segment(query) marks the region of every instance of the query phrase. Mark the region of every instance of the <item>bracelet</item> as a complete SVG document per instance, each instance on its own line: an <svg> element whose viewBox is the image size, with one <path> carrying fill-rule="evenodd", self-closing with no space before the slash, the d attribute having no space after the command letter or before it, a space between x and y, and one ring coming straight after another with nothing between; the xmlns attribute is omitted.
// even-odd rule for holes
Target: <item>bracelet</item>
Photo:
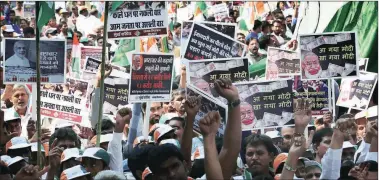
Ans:
<svg viewBox="0 0 379 180"><path fill-rule="evenodd" d="M284 163L284 168L289 171L294 172L296 172L296 169L294 169L287 164L287 162Z"/></svg>
<svg viewBox="0 0 379 180"><path fill-rule="evenodd" d="M237 99L237 100L230 102L228 102L228 106L231 108L238 107L236 106L240 105L241 102L240 99Z"/></svg>
<svg viewBox="0 0 379 180"><path fill-rule="evenodd" d="M300 137L305 135L302 133L295 133L294 132L293 137Z"/></svg>

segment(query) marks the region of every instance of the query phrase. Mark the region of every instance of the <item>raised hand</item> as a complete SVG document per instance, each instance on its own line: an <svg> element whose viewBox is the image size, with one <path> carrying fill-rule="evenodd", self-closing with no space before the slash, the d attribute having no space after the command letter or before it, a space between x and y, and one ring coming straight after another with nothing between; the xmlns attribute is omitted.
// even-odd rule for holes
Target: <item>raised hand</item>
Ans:
<svg viewBox="0 0 379 180"><path fill-rule="evenodd" d="M199 124L201 133L204 137L207 136L215 136L217 133L218 129L220 125L221 118L219 113L216 111L212 111L208 113L200 120Z"/></svg>
<svg viewBox="0 0 379 180"><path fill-rule="evenodd" d="M311 120L312 119L311 112L311 105L310 101L306 98L299 98L294 101L294 113L295 129L296 133L304 133L304 131L307 126Z"/></svg>
<svg viewBox="0 0 379 180"><path fill-rule="evenodd" d="M41 130L41 136L40 138L41 142L48 142L49 138L51 137L51 133L49 129L43 128ZM39 141L38 140L38 132L35 132L31 139L29 139L30 144L31 143Z"/></svg>
<svg viewBox="0 0 379 180"><path fill-rule="evenodd" d="M108 77L109 77L110 73L111 75L112 70L112 66L109 64L105 64L104 79ZM102 68L100 67L102 67L100 63L98 70L97 75L96 73L97 79L97 80L101 80L101 72Z"/></svg>
<svg viewBox="0 0 379 180"><path fill-rule="evenodd" d="M51 148L48 155L49 157L49 164L51 168L59 168L60 165L61 155L62 154L64 149L57 146L56 147L57 143L57 139L55 139L52 144L51 147Z"/></svg>
<svg viewBox="0 0 379 180"><path fill-rule="evenodd" d="M365 130L366 128L365 142L367 143L371 143L371 141L373 137L377 137L378 136L377 133L377 122L373 121L368 121L370 122L367 122L366 126Z"/></svg>
<svg viewBox="0 0 379 180"><path fill-rule="evenodd" d="M14 180L40 180L40 177L44 174L49 170L49 168L45 168L41 171L40 172L38 166L28 165L24 167L15 175Z"/></svg>
<svg viewBox="0 0 379 180"><path fill-rule="evenodd" d="M116 123L115 132L122 133L124 129L126 123L129 123L131 118L132 118L132 112L130 108L125 107L121 109L120 109L116 115L115 119L116 121Z"/></svg>
<svg viewBox="0 0 379 180"><path fill-rule="evenodd" d="M328 112L323 115L323 122L324 124L328 124L332 123L332 118L333 120L332 113L328 111Z"/></svg>
<svg viewBox="0 0 379 180"><path fill-rule="evenodd" d="M219 95L223 97L229 101L230 102L235 101L239 99L239 94L238 90L232 83L230 79L222 78L217 80L216 80L214 84L215 84L215 89Z"/></svg>
<svg viewBox="0 0 379 180"><path fill-rule="evenodd" d="M82 127L84 126L77 125L77 126L80 130L79 136L84 139L88 139L93 137L94 135L94 134L91 128L87 127Z"/></svg>
<svg viewBox="0 0 379 180"><path fill-rule="evenodd" d="M185 105L184 103L185 110L187 114L187 116L195 117L201 106L201 100L202 98L200 94L199 96L195 97L197 96L188 96L186 101L185 99Z"/></svg>
<svg viewBox="0 0 379 180"><path fill-rule="evenodd" d="M341 132L350 134L352 129L355 128L357 128L357 123L356 125L354 116L347 114L342 116L336 121L335 128L336 129L337 129Z"/></svg>
<svg viewBox="0 0 379 180"><path fill-rule="evenodd" d="M303 153L304 153L307 147L306 147L307 145L306 140L304 136L294 136L292 140L293 142L291 147L289 151L289 154L294 155L298 156L296 157L301 157Z"/></svg>

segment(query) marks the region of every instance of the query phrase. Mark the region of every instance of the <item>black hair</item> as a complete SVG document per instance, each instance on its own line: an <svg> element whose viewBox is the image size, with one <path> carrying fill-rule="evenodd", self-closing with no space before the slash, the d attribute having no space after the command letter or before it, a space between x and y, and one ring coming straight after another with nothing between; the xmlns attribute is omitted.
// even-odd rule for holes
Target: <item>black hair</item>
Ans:
<svg viewBox="0 0 379 180"><path fill-rule="evenodd" d="M78 137L76 133L70 128L60 128L56 130L55 131L51 136L49 140L49 149L51 149L51 146L54 140L57 139L57 141L68 140L74 141L76 143L76 147L78 147Z"/></svg>
<svg viewBox="0 0 379 180"><path fill-rule="evenodd" d="M2 175L11 174L10 169L4 164L0 163L0 175Z"/></svg>
<svg viewBox="0 0 379 180"><path fill-rule="evenodd" d="M181 24L177 22L173 25L174 29L182 27L181 26Z"/></svg>
<svg viewBox="0 0 379 180"><path fill-rule="evenodd" d="M114 123L109 119L102 119L101 126L101 133L104 134L110 133L109 131L115 127ZM98 128L98 122L95 126L94 130L94 134L97 134L97 132L96 132Z"/></svg>
<svg viewBox="0 0 379 180"><path fill-rule="evenodd" d="M204 160L205 159L195 159L191 169L191 171L189 175L190 177L195 178L200 178L205 174L205 170L204 165L205 167Z"/></svg>
<svg viewBox="0 0 379 180"><path fill-rule="evenodd" d="M25 154L31 154L31 147L26 147L24 148L12 149L8 149L7 154L9 156L13 158L17 156L23 156Z"/></svg>
<svg viewBox="0 0 379 180"><path fill-rule="evenodd" d="M164 145L156 146L149 152L148 159L148 166L154 175L155 174L159 172L161 164L171 157L175 157L179 159L179 161L184 161L184 158L179 149L175 145L171 144L162 144Z"/></svg>
<svg viewBox="0 0 379 180"><path fill-rule="evenodd" d="M148 145L140 146L136 146L132 151L128 159L128 165L129 169L132 173L134 177L138 180L139 178L139 176L137 176L137 170L139 170L142 172L144 171L147 166L148 162L148 157L149 153L154 147L154 145L150 144L146 144Z"/></svg>
<svg viewBox="0 0 379 180"><path fill-rule="evenodd" d="M244 146L246 150L247 145L248 146L256 146L261 145L265 146L268 152L273 154L275 157L278 153L278 151L276 147L275 147L273 142L271 138L268 136L267 135L251 134L251 135L245 138Z"/></svg>
<svg viewBox="0 0 379 180"><path fill-rule="evenodd" d="M342 178L347 177L348 175L350 170L355 166L354 162L350 160L345 160L347 161L343 161L341 165L340 176Z"/></svg>
<svg viewBox="0 0 379 180"><path fill-rule="evenodd" d="M271 27L270 23L266 22L268 21L263 21L262 24L262 30L268 27L269 29Z"/></svg>
<svg viewBox="0 0 379 180"><path fill-rule="evenodd" d="M251 37L253 38L251 38L246 41L246 45L249 45L252 40L255 40L259 43L258 39ZM260 45L259 44L259 46L260 46Z"/></svg>
<svg viewBox="0 0 379 180"><path fill-rule="evenodd" d="M244 36L244 37L246 36L242 33L237 33L237 36Z"/></svg>
<svg viewBox="0 0 379 180"><path fill-rule="evenodd" d="M314 146L315 148L318 147L321 142L323 138L323 137L328 136L332 136L333 134L333 129L331 128L325 128L321 129L315 132L314 136L312 140L312 144L316 145Z"/></svg>
<svg viewBox="0 0 379 180"><path fill-rule="evenodd" d="M270 37L273 35L262 35L258 40L259 44L259 48L262 49L266 49L266 48L268 45L270 41Z"/></svg>
<svg viewBox="0 0 379 180"><path fill-rule="evenodd" d="M10 171L13 175L16 175L19 171L20 170L24 167L28 165L25 160L21 160L21 161L16 162L13 164L8 166L8 167Z"/></svg>
<svg viewBox="0 0 379 180"><path fill-rule="evenodd" d="M254 180L274 180L274 179L271 175L265 174L261 175L259 175L254 177Z"/></svg>
<svg viewBox="0 0 379 180"><path fill-rule="evenodd" d="M277 9L280 9L280 3L283 3L285 6L286 2L284 1L278 1L277 3L277 7L276 5Z"/></svg>
<svg viewBox="0 0 379 180"><path fill-rule="evenodd" d="M206 21L215 22L215 17L213 16L209 17L206 19Z"/></svg>
<svg viewBox="0 0 379 180"><path fill-rule="evenodd" d="M165 124L169 124L170 121L175 121L173 120L181 122L182 128L184 128L186 124L185 119L181 117L177 117L179 116L175 117L174 117L166 121L165 120Z"/></svg>
<svg viewBox="0 0 379 180"><path fill-rule="evenodd" d="M260 20L256 20L255 19L254 24L253 30L255 30L261 27L262 27L262 22Z"/></svg>

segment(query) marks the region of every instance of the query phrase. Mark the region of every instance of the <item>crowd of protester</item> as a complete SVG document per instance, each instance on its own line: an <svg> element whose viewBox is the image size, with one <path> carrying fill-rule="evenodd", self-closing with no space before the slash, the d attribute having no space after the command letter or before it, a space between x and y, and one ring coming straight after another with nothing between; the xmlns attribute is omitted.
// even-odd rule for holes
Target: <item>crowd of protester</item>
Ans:
<svg viewBox="0 0 379 180"><path fill-rule="evenodd" d="M149 110L146 103L136 103L120 109L113 118L104 113L99 124L100 85L101 74L99 69L91 100L90 127L82 126L67 122L49 124L50 118L43 119L42 125L38 127L29 109L31 94L28 86L20 84L3 86L1 101L6 103L7 111L0 111L0 179L31 180L39 179L82 180L116 180L126 179L149 180L167 179L180 180L203 179L213 180L224 179L266 180L275 179L301 179L310 180L319 179L364 180L378 179L377 161L378 145L378 134L377 117L369 119L364 118L363 126L357 126L356 111L333 118L332 112L326 113L316 124L316 129L308 126L313 119L311 115L311 102L306 98L296 99L294 103L294 117L291 121L294 126L251 131L248 136L243 136L241 125L240 97L237 88L232 84L230 79L218 79L215 83L215 89L219 95L228 101L228 119L223 137L216 137L221 121L220 112L210 111L198 122L200 132L195 132L193 128L197 113L202 106L200 96L186 96L186 68L182 66L180 73L174 81L172 97L170 102L152 102ZM261 20L255 20L253 28L246 34L239 32L235 38L248 46L248 58L251 65L265 61L268 46L294 50L298 48L297 41L292 36L296 27L299 3L279 1L276 9L266 14ZM72 39L74 32L78 35L82 46L101 46L104 25L100 19L105 6L103 2L70 1L63 7L56 6L56 15L42 28L40 36L49 39ZM35 38L35 18L24 18L22 12L23 2L17 2L15 7L9 12L10 22L2 21L2 37ZM77 88L68 83L60 85L44 86L42 88L74 95ZM181 23L176 23L168 36L170 43L177 47L180 43ZM238 10L230 6L230 17L224 18L223 22L237 23L241 20ZM149 131L148 136L143 136L142 123L148 113ZM109 46L117 46L118 41L108 41ZM111 74L112 68L105 70L105 78ZM38 140L42 145L42 152L38 154ZM209 16L205 21L215 21L215 17ZM41 128L41 138L37 136L37 128ZM372 100L370 106L377 105L376 100ZM36 162L42 162L42 169ZM362 132L362 127L364 132L357 137L358 132ZM99 146L95 145L100 137ZM101 128L101 133L96 132Z"/></svg>

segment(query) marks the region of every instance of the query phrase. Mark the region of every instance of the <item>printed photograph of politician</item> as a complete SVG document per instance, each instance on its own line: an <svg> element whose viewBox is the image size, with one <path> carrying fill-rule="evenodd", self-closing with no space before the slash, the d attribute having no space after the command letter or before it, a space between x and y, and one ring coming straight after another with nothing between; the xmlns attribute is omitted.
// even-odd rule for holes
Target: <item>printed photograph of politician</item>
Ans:
<svg viewBox="0 0 379 180"><path fill-rule="evenodd" d="M3 57L4 65L4 82L9 83L19 83L36 82L36 63L37 59L36 52L36 41L32 39L9 38L5 38L4 41L5 48L5 52ZM40 42L40 59L41 81L45 83L65 83L65 70L66 44L65 40L44 40Z"/></svg>
<svg viewBox="0 0 379 180"><path fill-rule="evenodd" d="M141 55L133 55L132 60L132 69L136 71L140 70L143 65L143 56Z"/></svg>

